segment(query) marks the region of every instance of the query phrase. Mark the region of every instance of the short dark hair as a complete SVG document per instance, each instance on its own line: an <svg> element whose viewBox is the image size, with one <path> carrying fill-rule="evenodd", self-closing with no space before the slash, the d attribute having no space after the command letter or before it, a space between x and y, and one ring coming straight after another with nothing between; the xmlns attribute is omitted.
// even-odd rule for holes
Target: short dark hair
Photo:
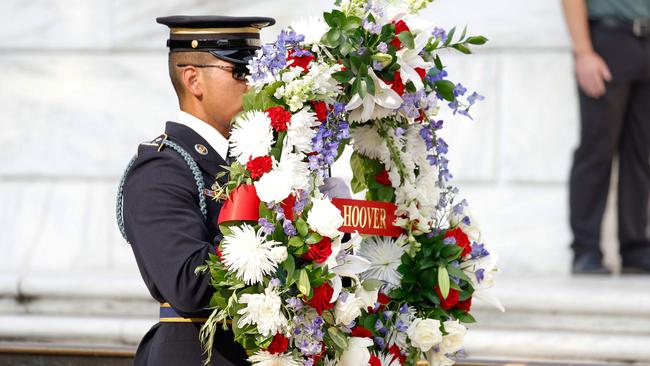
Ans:
<svg viewBox="0 0 650 366"><path fill-rule="evenodd" d="M170 52L168 56L168 70L171 81L180 103L186 92L182 77L182 68L177 66L179 64L204 64L215 63L213 62L219 59L207 52Z"/></svg>

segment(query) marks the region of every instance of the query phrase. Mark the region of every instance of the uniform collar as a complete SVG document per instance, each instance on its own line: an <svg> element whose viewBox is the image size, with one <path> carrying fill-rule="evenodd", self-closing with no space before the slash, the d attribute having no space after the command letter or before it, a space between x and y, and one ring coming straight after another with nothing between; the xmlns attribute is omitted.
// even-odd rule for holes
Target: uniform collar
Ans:
<svg viewBox="0 0 650 366"><path fill-rule="evenodd" d="M184 111L179 111L178 117L176 122L182 125L189 127L202 137L219 155L225 161L228 151L228 140L216 130L216 129L200 119Z"/></svg>
<svg viewBox="0 0 650 366"><path fill-rule="evenodd" d="M165 132L171 140L181 145L204 171L213 176L224 169L220 167L227 165L225 161L206 140L193 129L185 125L170 121L166 123Z"/></svg>

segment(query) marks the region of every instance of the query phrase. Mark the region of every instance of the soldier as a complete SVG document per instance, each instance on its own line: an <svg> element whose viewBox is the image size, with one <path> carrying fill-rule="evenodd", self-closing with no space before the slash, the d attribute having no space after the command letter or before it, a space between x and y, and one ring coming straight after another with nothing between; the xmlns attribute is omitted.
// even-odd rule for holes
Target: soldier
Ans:
<svg viewBox="0 0 650 366"><path fill-rule="evenodd" d="M210 253L215 254L215 247L221 236L216 222L221 203L214 201L215 177L226 163L231 119L242 110L242 97L246 90L247 62L260 47L260 29L275 24L275 19L257 17L192 16L158 17L157 22L170 27L169 51L169 75L179 100L180 112L175 122L167 122L164 134L151 142L140 145L121 182L117 209L118 223L123 234L131 244L141 275L153 298L160 302L160 322L153 326L140 343L134 361L134 365L201 365L204 355L199 339L199 331L211 311L206 311L212 292L208 275L195 275L195 268L204 263ZM215 338L212 365L247 365L245 350L233 340L233 333L219 330Z"/></svg>

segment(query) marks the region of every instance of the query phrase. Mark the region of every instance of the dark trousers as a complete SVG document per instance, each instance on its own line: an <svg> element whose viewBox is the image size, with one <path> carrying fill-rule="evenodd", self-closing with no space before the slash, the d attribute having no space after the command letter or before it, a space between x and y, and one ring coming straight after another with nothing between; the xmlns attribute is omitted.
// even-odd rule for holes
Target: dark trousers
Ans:
<svg viewBox="0 0 650 366"><path fill-rule="evenodd" d="M613 158L617 155L619 160L618 209L618 234L623 265L648 265L650 261L650 244L646 230L648 223L648 204L650 189L650 37L640 38L634 36L631 31L610 28L593 22L591 28L593 46L597 53L603 57L613 75L613 81L607 84L606 94L596 100L579 91L581 123L580 144L575 153L570 179L570 220L574 238L572 246L575 255L594 255L602 258L600 247L600 230L609 188Z"/></svg>

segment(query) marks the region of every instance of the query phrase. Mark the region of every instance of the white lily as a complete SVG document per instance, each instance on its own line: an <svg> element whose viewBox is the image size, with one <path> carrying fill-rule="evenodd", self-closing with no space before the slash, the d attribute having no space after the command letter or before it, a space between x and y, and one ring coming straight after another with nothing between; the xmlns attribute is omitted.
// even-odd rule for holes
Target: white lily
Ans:
<svg viewBox="0 0 650 366"><path fill-rule="evenodd" d="M420 77L415 69L418 68L428 69L430 67L430 63L424 61L424 60L419 54L424 48L431 37L429 29L422 29L415 35L414 40L415 48L411 49L405 46L396 52L397 61L400 66L400 74L404 83L411 81L418 90L423 88L424 86Z"/></svg>
<svg viewBox="0 0 650 366"><path fill-rule="evenodd" d="M334 291L331 300L330 298L330 303L334 303L338 298L342 289L342 277L349 277L358 283L358 278L357 274L364 272L369 268L370 262L364 258L355 255L347 254L339 256L342 248L341 238L340 236L332 242L332 253L323 264L328 266L329 270L334 273L334 277L330 280ZM345 246L344 251L349 246Z"/></svg>
<svg viewBox="0 0 650 366"><path fill-rule="evenodd" d="M472 285L474 289L473 298L484 302L495 307L502 312L505 312L505 308L493 292L489 290L495 285L493 273L498 272L497 263L498 257L493 251L489 256L473 259L461 263L461 268L466 275L470 278ZM479 281L477 280L476 273L479 269L484 269L483 280Z"/></svg>
<svg viewBox="0 0 650 366"><path fill-rule="evenodd" d="M364 98L361 98L359 94L355 94L346 106L346 110L351 111L350 116L350 121L362 122L385 117L393 113L395 109L399 108L403 101L397 92L391 89L390 85L379 79L371 68L368 68L368 74L374 82L374 96L367 92Z"/></svg>

